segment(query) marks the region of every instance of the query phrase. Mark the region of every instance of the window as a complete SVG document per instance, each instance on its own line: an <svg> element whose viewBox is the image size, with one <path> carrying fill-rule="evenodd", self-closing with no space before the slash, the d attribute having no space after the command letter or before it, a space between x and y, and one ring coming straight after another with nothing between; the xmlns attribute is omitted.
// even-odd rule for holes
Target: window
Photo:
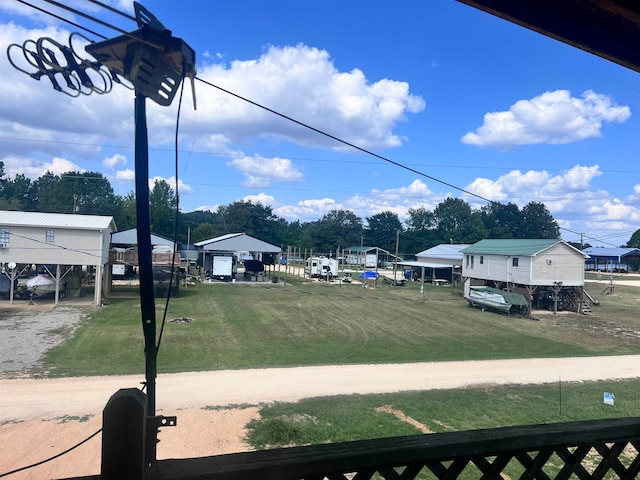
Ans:
<svg viewBox="0 0 640 480"><path fill-rule="evenodd" d="M467 253L466 258L466 267L469 268L469 256Z"/></svg>
<svg viewBox="0 0 640 480"><path fill-rule="evenodd" d="M8 228L0 228L0 243L3 247L7 247L9 245L10 239L10 229Z"/></svg>
<svg viewBox="0 0 640 480"><path fill-rule="evenodd" d="M480 266L481 265L485 264L484 263L482 254L479 259Z"/></svg>
<svg viewBox="0 0 640 480"><path fill-rule="evenodd" d="M473 269L474 267L474 257L475 256L471 255L470 260L470 268Z"/></svg>
<svg viewBox="0 0 640 480"><path fill-rule="evenodd" d="M45 241L51 243L49 242L54 242L55 238L55 235L54 230L46 230L45 237Z"/></svg>
<svg viewBox="0 0 640 480"><path fill-rule="evenodd" d="M519 258L517 257L513 257L512 260L512 266L514 267L518 267L519 263Z"/></svg>

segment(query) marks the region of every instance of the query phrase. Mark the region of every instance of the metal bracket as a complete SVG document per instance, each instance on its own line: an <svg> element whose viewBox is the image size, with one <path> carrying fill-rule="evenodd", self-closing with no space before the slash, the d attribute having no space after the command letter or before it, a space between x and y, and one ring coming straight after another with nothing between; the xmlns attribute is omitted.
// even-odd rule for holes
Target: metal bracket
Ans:
<svg viewBox="0 0 640 480"><path fill-rule="evenodd" d="M148 417L147 421L152 424L153 428L172 427L177 426L177 416L165 416L159 415L154 417Z"/></svg>

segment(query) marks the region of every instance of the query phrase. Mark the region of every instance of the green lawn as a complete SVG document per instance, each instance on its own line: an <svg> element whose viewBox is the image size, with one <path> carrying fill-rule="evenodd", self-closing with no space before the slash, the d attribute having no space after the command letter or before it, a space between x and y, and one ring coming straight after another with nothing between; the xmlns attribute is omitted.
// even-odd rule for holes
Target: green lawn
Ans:
<svg viewBox="0 0 640 480"><path fill-rule="evenodd" d="M167 320L184 317L194 319L188 323L167 323L158 357L160 373L217 369L333 364L403 362L628 354L640 353L640 343L635 336L620 333L640 331L640 320L636 316L637 290L616 287L616 296L598 296L599 289L590 293L601 301L594 316L541 315L539 321L481 311L468 306L459 288L424 286L424 301L419 285L411 282L405 287L384 286L366 290L355 284L310 284L291 277L286 284L207 284L180 289L180 297L171 299ZM139 300L111 298L106 307L94 311L70 340L48 353L44 368L56 375L91 375L137 373L144 372L143 346ZM158 323L162 318L164 299L157 299Z"/></svg>
<svg viewBox="0 0 640 480"><path fill-rule="evenodd" d="M247 437L248 444L256 448L266 448L418 434L425 432L444 432L509 426L637 416L640 397L639 380L626 380L562 384L489 386L481 387L370 395L354 395L305 399L294 403L277 403L260 408L260 419L250 422ZM606 390L615 394L615 406L603 405L603 394Z"/></svg>

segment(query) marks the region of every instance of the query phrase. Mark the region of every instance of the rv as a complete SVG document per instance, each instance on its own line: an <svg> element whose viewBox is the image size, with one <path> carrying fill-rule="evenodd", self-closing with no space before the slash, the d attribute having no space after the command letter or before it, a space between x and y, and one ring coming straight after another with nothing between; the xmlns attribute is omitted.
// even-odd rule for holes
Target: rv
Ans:
<svg viewBox="0 0 640 480"><path fill-rule="evenodd" d="M307 258L305 265L305 274L308 274L312 278L318 278L330 280L338 276L338 266L339 264L337 259L333 259L323 256L315 257Z"/></svg>

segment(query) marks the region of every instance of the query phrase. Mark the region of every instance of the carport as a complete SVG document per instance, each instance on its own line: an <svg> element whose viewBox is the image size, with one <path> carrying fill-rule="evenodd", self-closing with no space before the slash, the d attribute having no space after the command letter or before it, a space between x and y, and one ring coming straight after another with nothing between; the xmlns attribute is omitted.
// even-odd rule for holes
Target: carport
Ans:
<svg viewBox="0 0 640 480"><path fill-rule="evenodd" d="M283 250L279 247L244 233L235 233L221 236L195 243L194 246L198 249L199 255L199 260L205 271L208 271L207 266L211 266L211 260L213 256L223 253L231 253L240 256L240 252L245 252L249 254L252 259L261 261L267 265L275 265L276 257Z"/></svg>

